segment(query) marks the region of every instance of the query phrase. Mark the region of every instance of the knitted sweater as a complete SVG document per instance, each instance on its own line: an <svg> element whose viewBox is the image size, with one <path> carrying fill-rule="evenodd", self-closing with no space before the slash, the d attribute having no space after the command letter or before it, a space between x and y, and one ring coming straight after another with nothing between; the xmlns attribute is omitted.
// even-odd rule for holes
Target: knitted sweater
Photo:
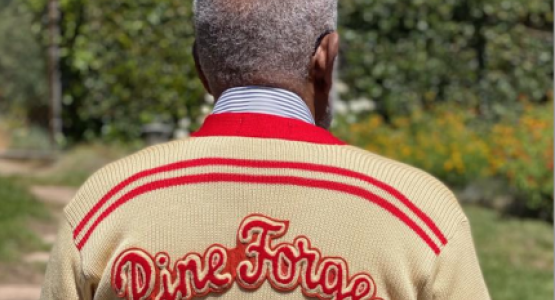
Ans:
<svg viewBox="0 0 555 300"><path fill-rule="evenodd" d="M373 299L404 300L419 299L480 300L489 298L476 256L468 221L452 193L435 178L417 169L344 144L326 131L301 121L268 115L247 113L229 113L209 116L202 128L191 138L152 147L104 167L89 179L66 208L58 239L49 263L41 299L195 299L203 297L226 299Z"/></svg>

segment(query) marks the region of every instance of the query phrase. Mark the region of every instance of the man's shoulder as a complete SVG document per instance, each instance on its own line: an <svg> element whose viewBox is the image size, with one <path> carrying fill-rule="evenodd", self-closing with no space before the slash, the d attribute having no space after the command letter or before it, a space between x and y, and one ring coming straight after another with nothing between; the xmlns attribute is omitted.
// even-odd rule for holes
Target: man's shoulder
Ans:
<svg viewBox="0 0 555 300"><path fill-rule="evenodd" d="M411 181L411 185L415 184L420 187L425 188L435 188L437 193L445 193L452 194L450 190L443 182L433 175L419 168L378 154L370 151L353 146L345 146L344 149L352 159L356 160L359 163L352 166L358 165L358 169L365 169L367 172L376 174L385 179L404 185Z"/></svg>
<svg viewBox="0 0 555 300"><path fill-rule="evenodd" d="M431 174L416 167L352 146L348 146L343 149L351 162L347 162L351 169L364 174L373 180L379 195L386 195L386 200L398 207L402 207L407 214L431 224L443 230L447 240L453 234L452 229L462 222L466 222L467 218L455 195L450 188L440 180Z"/></svg>
<svg viewBox="0 0 555 300"><path fill-rule="evenodd" d="M135 153L122 158L106 165L95 172L83 183L72 200L64 210L69 223L74 227L78 226L79 222L98 207L102 206L106 206L107 199L113 200L115 196L121 196L122 191L133 187L133 185L147 177L156 175L156 173L163 172L165 167L170 166L180 161L180 156L185 154L186 149L190 139L180 140L148 147Z"/></svg>

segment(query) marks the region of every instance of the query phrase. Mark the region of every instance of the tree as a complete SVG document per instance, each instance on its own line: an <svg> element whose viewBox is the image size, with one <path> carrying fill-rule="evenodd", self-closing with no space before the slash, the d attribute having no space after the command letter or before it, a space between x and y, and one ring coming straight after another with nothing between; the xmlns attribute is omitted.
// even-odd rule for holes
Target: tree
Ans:
<svg viewBox="0 0 555 300"><path fill-rule="evenodd" d="M62 39L60 43L62 54L61 60L64 92L64 113L65 133L75 140L102 135L126 139L137 138L141 133L141 126L154 120L174 123L183 118L195 120L200 114L200 105L205 96L202 86L196 75L191 50L194 39L192 16L192 6L189 1L171 0L65 0L60 3L62 12ZM38 16L44 13L45 0L30 0Z"/></svg>

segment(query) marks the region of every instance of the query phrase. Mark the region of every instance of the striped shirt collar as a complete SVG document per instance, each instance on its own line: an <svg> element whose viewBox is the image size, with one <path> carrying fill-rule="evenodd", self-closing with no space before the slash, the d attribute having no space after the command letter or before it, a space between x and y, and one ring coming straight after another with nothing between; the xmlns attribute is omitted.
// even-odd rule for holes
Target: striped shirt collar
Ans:
<svg viewBox="0 0 555 300"><path fill-rule="evenodd" d="M224 113L257 113L273 115L300 120L310 124L315 124L314 119L309 109L303 100L296 94L283 89L253 86L228 89L224 92L219 99L216 104L212 114L216 115Z"/></svg>

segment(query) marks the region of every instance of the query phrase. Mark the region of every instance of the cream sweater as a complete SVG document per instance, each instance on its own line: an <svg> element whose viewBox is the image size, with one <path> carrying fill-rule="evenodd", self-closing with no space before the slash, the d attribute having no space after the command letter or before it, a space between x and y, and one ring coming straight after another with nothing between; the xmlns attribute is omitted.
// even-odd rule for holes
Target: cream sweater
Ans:
<svg viewBox="0 0 555 300"><path fill-rule="evenodd" d="M476 256L468 221L452 193L439 181L417 169L344 144L325 131L302 121L260 114L222 114L210 116L200 131L191 138L149 148L103 168L88 180L65 210L65 217L49 263L41 299L195 299L203 297L225 299L373 299L406 300L419 299L480 300L489 298Z"/></svg>

